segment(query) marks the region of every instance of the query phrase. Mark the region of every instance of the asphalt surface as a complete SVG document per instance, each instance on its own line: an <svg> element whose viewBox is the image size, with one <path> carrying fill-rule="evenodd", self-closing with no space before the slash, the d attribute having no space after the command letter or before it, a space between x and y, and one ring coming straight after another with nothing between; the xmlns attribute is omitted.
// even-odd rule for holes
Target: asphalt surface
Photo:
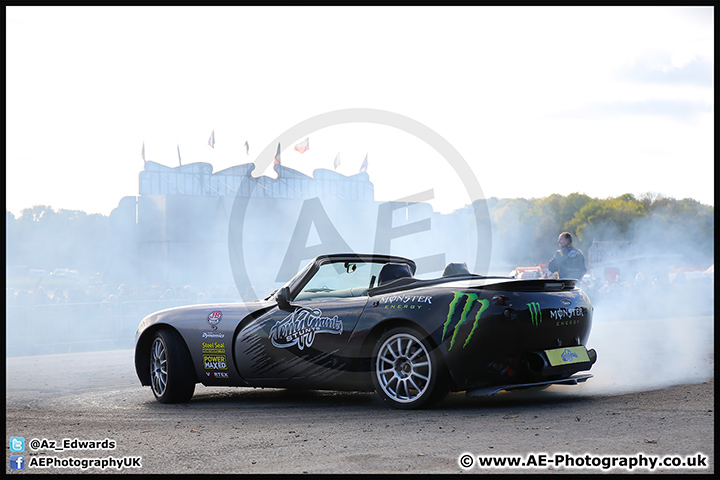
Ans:
<svg viewBox="0 0 720 480"><path fill-rule="evenodd" d="M541 391L525 390L478 398L453 393L434 410L402 411L390 409L372 393L300 392L273 389L207 388L198 384L194 398L187 404L167 406L157 403L148 387L141 387L135 375L132 350L6 358L6 472L13 474L40 473L174 473L197 474L240 473L554 473L714 473L713 317L701 317L621 325L596 323L590 345L600 352L592 380L577 386L554 386ZM683 468L645 467L602 469L603 460L614 456L625 462L688 456L699 465ZM45 461L97 460L110 457L140 464L136 469L37 467ZM63 439L74 440L113 441L114 450L51 449L52 440L61 446ZM513 455L534 464L519 468L478 467L478 459ZM24 455L25 472L11 471L10 455ZM25 438L24 452L10 451L11 437ZM471 453L472 467L461 468L459 458ZM45 443L37 450L30 448L33 438ZM569 460L584 468L567 466ZM651 332L665 332L656 339Z"/></svg>

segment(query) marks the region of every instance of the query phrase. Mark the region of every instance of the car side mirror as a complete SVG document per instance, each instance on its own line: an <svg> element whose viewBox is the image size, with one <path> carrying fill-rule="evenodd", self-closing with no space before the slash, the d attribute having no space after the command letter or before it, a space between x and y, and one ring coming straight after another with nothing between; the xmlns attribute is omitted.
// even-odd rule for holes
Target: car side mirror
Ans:
<svg viewBox="0 0 720 480"><path fill-rule="evenodd" d="M277 302L280 309L285 310L291 310L290 295L290 291L288 286L282 288L278 291L277 298Z"/></svg>

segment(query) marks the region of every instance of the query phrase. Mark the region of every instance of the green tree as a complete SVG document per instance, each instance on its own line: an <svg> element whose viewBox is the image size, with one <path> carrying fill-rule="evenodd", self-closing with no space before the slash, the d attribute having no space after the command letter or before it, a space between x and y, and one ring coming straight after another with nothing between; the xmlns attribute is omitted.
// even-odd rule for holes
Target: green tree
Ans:
<svg viewBox="0 0 720 480"><path fill-rule="evenodd" d="M534 213L540 218L547 216L551 216L558 225L558 234L564 231L569 231L574 234L574 231L570 231L571 227L570 223L574 217L576 213L592 200L588 195L577 193L573 193L565 197L558 194L555 194L536 200L533 206Z"/></svg>
<svg viewBox="0 0 720 480"><path fill-rule="evenodd" d="M632 222L647 215L644 206L631 194L626 194L619 197L600 200L594 199L587 203L579 210L568 224L569 230L574 230L579 240L585 243L593 239L602 240L628 240L628 231Z"/></svg>

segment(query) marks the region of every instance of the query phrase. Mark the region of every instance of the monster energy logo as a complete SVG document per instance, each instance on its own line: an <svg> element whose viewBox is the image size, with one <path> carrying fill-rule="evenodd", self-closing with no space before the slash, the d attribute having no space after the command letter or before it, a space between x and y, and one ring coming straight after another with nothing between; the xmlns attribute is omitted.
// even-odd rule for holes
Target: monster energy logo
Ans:
<svg viewBox="0 0 720 480"><path fill-rule="evenodd" d="M538 302L533 302L527 304L529 308L531 316L531 320L534 326L538 327L542 322L542 315L540 305Z"/></svg>
<svg viewBox="0 0 720 480"><path fill-rule="evenodd" d="M485 299L479 300L477 294L471 294L460 292L453 292L454 297L449 306L447 319L443 327L442 341L444 341L453 317L458 306L461 302L461 299L466 299L464 306L461 313L459 321L455 324L453 333L451 338L449 350L453 348L459 331L459 327L467 321L468 315L476 303L481 304L476 314L474 323L463 345L463 349L468 344L473 334L479 323L480 318L482 314L489 306L489 301Z"/></svg>

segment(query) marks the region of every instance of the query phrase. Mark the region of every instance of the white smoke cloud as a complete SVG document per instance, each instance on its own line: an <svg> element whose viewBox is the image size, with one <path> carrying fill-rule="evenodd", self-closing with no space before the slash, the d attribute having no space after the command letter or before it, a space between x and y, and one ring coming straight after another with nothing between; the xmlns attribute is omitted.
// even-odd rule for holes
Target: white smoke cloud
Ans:
<svg viewBox="0 0 720 480"><path fill-rule="evenodd" d="M631 233L637 246L635 252L644 259L621 270L620 282L613 288L602 289L602 272L595 272L598 277L596 284L584 286L595 308L594 326L587 346L598 351L598 360L591 371L595 378L568 391L584 394L620 394L632 391L662 388L670 385L705 381L713 376L714 300L712 275L702 275L697 278L669 277L666 272L681 265L677 247L682 238L689 238L686 250L694 254L693 246L713 239L705 239L687 225L679 235L657 216L633 224ZM46 348L33 348L40 338L47 340L64 336L101 348L131 348L134 329L146 312L139 308L128 312L120 327L109 323L109 318L101 308L93 310L82 320L74 320L67 307L57 319L45 318L43 324L28 324L26 311L13 306L11 327L8 332L16 343L8 344L8 353L17 352L25 354L53 353ZM266 271L264 280L255 284L258 296L264 296L278 286L275 278L288 248L287 243L296 225L300 204L285 202L293 207L285 210L277 203L272 211L255 211L247 226L244 253L249 273ZM446 252L446 261L466 261L472 269L475 258L472 242L476 242L473 221L460 222L434 217L432 230L413 235L423 240L413 244L413 236L398 238L391 253L413 257L404 247L412 249L421 256ZM492 257L490 274L507 274L505 261L510 258L524 258L522 239L535 234L535 225L525 221L518 209L508 209L493 225ZM227 251L223 243L228 236L224 227L211 231L215 254L206 262L167 266L183 277L181 287L186 284L198 289L208 285L213 279L220 280L224 290L233 286ZM367 225L366 239L348 239L348 244L359 253L371 252L374 241L375 219L344 214L344 209L324 201L325 209L340 233L356 231L359 224ZM209 259L201 241L184 243L182 251L184 257ZM174 227L176 235L185 239L183 232L195 229L191 218L184 225L178 216ZM148 271L138 257L125 264L126 271ZM128 341L120 344L100 340L112 334L113 327ZM620 232L605 230L602 238L620 238ZM555 247L554 237L548 239L548 261ZM230 222L228 211L218 215L218 221ZM466 233L452 230L463 223L468 227ZM320 240L315 233L303 248ZM196 232L193 240L199 240L209 232ZM57 345L58 351L67 351L67 345ZM645 277L634 281L638 271ZM472 240L457 243L460 237ZM418 221L409 215L407 222ZM125 232L131 238L135 232Z"/></svg>

